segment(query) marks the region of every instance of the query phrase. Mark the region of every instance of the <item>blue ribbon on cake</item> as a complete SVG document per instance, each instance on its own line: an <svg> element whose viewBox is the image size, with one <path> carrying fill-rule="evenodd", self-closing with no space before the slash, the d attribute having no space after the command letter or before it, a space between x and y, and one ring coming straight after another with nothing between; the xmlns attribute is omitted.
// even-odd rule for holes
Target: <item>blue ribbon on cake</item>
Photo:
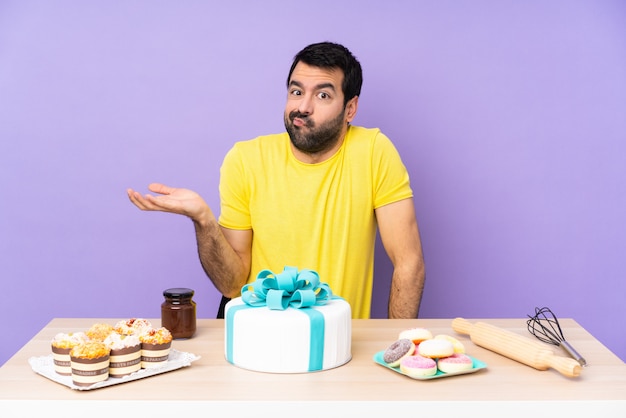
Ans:
<svg viewBox="0 0 626 418"><path fill-rule="evenodd" d="M242 287L242 300L246 303L229 309L226 319L229 323L228 329L232 331L232 322L237 311L241 309L264 307L273 310L284 310L291 307L297 309L310 317L310 344L309 371L323 370L324 341L325 325L324 315L311 307L325 305L333 296L329 285L320 281L319 274L313 270L305 269L299 271L294 267L286 266L282 273L276 274L266 269L259 272L255 281ZM227 337L227 360L233 364L233 350L232 332Z"/></svg>
<svg viewBox="0 0 626 418"><path fill-rule="evenodd" d="M276 274L267 269L259 272L255 282L244 285L241 291L243 301L247 304L254 307L265 306L273 310L284 310L288 307L301 309L317 305L324 305L332 296L332 292L328 284L321 282L318 273L313 270L305 269L299 271L294 267L286 266L282 273Z"/></svg>

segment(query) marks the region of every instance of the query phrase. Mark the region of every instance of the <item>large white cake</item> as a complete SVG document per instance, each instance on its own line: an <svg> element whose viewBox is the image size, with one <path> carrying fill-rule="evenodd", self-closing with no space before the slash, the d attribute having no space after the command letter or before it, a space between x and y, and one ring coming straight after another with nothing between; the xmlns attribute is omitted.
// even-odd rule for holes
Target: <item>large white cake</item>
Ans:
<svg viewBox="0 0 626 418"><path fill-rule="evenodd" d="M300 373L327 370L346 364L351 358L351 307L344 299L332 298L323 305L304 308L289 307L284 310L273 310L265 306L259 307L248 306L239 296L227 303L225 310L225 354L227 361L241 368L257 371L279 373Z"/></svg>

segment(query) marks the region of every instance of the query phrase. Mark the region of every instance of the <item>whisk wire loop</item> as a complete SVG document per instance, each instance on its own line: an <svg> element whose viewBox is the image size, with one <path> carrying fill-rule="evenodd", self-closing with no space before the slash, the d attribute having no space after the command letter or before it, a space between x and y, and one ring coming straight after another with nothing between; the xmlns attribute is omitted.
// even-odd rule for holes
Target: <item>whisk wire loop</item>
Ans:
<svg viewBox="0 0 626 418"><path fill-rule="evenodd" d="M532 317L528 314L529 319L527 322L528 330L540 340L543 342L558 346L564 339L563 333L559 323L552 311L546 307L541 308L535 308L535 316Z"/></svg>
<svg viewBox="0 0 626 418"><path fill-rule="evenodd" d="M567 353L575 359L583 366L587 365L586 361L574 349L565 339L564 335L557 318L549 308L544 307L542 308L535 308L535 315L533 316L528 315L527 327L529 332L542 342L562 347Z"/></svg>

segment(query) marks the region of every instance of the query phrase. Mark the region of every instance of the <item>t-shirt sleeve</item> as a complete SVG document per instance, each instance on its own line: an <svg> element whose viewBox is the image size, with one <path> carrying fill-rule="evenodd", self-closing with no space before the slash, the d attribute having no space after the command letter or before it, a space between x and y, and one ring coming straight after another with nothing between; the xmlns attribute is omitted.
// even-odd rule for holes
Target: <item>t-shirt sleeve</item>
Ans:
<svg viewBox="0 0 626 418"><path fill-rule="evenodd" d="M220 169L220 181L219 185L220 201L220 213L218 221L221 226L231 229L244 230L251 229L251 221L249 201L250 195L250 188L245 161L237 143L226 155Z"/></svg>
<svg viewBox="0 0 626 418"><path fill-rule="evenodd" d="M408 198L413 197L413 193L411 188L408 172L396 148L387 136L379 132L373 144L372 172L374 173L374 209L391 203Z"/></svg>

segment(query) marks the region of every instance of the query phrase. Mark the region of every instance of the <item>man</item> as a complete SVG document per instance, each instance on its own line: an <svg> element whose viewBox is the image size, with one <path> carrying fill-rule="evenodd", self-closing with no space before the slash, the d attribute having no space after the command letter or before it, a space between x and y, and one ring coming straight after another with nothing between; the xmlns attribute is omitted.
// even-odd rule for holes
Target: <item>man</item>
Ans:
<svg viewBox="0 0 626 418"><path fill-rule="evenodd" d="M205 271L216 287L224 296L218 317L223 317L223 307L228 298L238 297L244 284L254 281L260 270L268 269L278 274L286 266L318 271L322 282L328 283L333 293L350 302L353 318L368 318L370 313L373 279L374 252L377 226L384 247L393 265L388 311L389 318L417 318L422 295L425 272L420 239L408 174L396 150L388 138L377 129L367 129L350 125L356 114L362 81L361 65L347 48L334 43L323 42L307 46L295 56L287 81L288 93L284 116L286 132L236 143L226 156L222 165L220 184L221 212L218 220L203 199L193 191L152 183L148 189L159 196L144 195L129 189L128 197L140 209L170 212L185 215L194 222L200 260Z"/></svg>

